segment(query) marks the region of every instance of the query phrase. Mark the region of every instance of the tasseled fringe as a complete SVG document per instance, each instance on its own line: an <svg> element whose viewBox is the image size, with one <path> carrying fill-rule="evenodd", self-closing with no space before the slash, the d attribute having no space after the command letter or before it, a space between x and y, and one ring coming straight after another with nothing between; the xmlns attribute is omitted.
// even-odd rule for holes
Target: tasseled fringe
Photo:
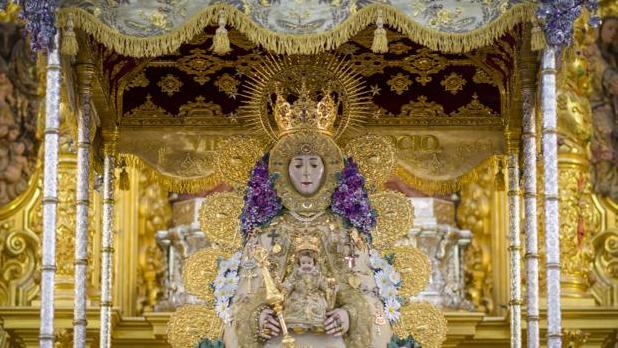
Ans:
<svg viewBox="0 0 618 348"><path fill-rule="evenodd" d="M470 171L456 178L449 180L440 181L422 178L415 176L401 166L396 166L395 175L400 178L403 182L420 191L428 195L441 194L450 194L461 190L466 185L478 181L481 173L486 173L489 169L493 173L495 169L497 158L495 156L487 159Z"/></svg>
<svg viewBox="0 0 618 348"><path fill-rule="evenodd" d="M161 188L170 192L183 193L201 193L212 189L223 182L218 175L214 174L204 177L193 178L175 177L162 173L145 162L137 156L130 154L121 154L121 163L124 163L128 167L133 168L146 175L150 180L158 183L161 187ZM122 181L122 173L120 179ZM127 177L127 184L128 182L128 175Z"/></svg>
<svg viewBox="0 0 618 348"><path fill-rule="evenodd" d="M219 26L217 30L213 39L213 44L211 48L215 54L221 55L225 55L231 51L229 38L228 36L228 32L225 27L226 25L225 11L221 10L219 14L219 18L218 22Z"/></svg>
<svg viewBox="0 0 618 348"><path fill-rule="evenodd" d="M382 11L384 23L414 41L431 49L447 53L459 53L466 52L491 44L516 25L535 19L536 4L530 3L516 4L503 15L485 26L468 33L453 33L439 32L426 27L414 21L392 6L381 4L371 4L355 12L347 19L329 31L311 34L292 35L273 32L259 25L241 11L231 5L219 3L211 6L196 14L182 25L170 32L162 35L149 37L136 37L120 33L107 25L83 9L71 7L58 10L58 20L63 24L69 15L74 15L75 27L93 36L95 40L120 54L133 57L154 57L171 53L203 31L216 18L220 19L220 11L224 10L226 23L245 35L251 41L276 54L314 54L337 48L359 32L374 23L378 11ZM224 36L220 27L217 32Z"/></svg>
<svg viewBox="0 0 618 348"><path fill-rule="evenodd" d="M546 40L545 35L543 31L539 25L538 22L535 22L532 29L531 36L531 50L534 51L539 51L543 50L546 46Z"/></svg>
<svg viewBox="0 0 618 348"><path fill-rule="evenodd" d="M504 171L503 161L500 159L498 159L498 171L496 172L494 185L495 184L496 191L505 191L506 189L506 185Z"/></svg>
<svg viewBox="0 0 618 348"><path fill-rule="evenodd" d="M378 10L378 15L376 21L376 25L377 27L374 32L374 37L371 49L375 53L383 54L388 52L388 42L387 33L384 27L384 21L381 10Z"/></svg>
<svg viewBox="0 0 618 348"><path fill-rule="evenodd" d="M78 51L78 44L74 30L74 25L73 16L71 13L67 18L63 31L62 36L61 49L61 53L64 55L70 56L72 57L76 55Z"/></svg>

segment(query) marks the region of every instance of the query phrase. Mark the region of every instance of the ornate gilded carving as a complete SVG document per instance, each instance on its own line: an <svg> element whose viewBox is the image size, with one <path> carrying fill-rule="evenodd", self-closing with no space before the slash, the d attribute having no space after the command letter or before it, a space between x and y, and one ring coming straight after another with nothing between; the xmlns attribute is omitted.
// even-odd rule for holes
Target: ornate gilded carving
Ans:
<svg viewBox="0 0 618 348"><path fill-rule="evenodd" d="M584 347L587 341L590 334L578 329L576 330L570 330L564 329L562 333L563 340L562 345L563 348L580 348Z"/></svg>
<svg viewBox="0 0 618 348"><path fill-rule="evenodd" d="M387 65L385 58L381 55L370 53L364 53L352 56L349 61L353 68L357 72L363 76L367 77L372 75L384 73L384 69Z"/></svg>
<svg viewBox="0 0 618 348"><path fill-rule="evenodd" d="M416 101L411 101L403 106L399 115L399 117L429 118L444 117L448 116L444 111L443 106L435 102L429 101L426 96L420 95Z"/></svg>
<svg viewBox="0 0 618 348"><path fill-rule="evenodd" d="M432 77L430 75L440 72L449 64L445 57L426 48L422 48L417 50L415 54L409 56L400 61L396 62L396 64L408 72L419 75L415 80L424 86L428 83L432 81Z"/></svg>
<svg viewBox="0 0 618 348"><path fill-rule="evenodd" d="M137 87L148 87L150 83L144 71L141 71L133 77L129 83L125 86L125 91Z"/></svg>
<svg viewBox="0 0 618 348"><path fill-rule="evenodd" d="M201 96L197 96L194 101L186 103L179 108L179 117L217 117L224 116L220 105L217 104L210 101L208 102L205 101L205 97Z"/></svg>
<svg viewBox="0 0 618 348"><path fill-rule="evenodd" d="M146 174L142 173L139 179L139 204L138 217L139 221L138 236L138 248L139 256L138 260L137 295L137 309L138 313L149 312L153 311L161 295L161 279L164 274L165 265L163 259L160 248L156 246L155 235L159 230L163 230L167 228L170 222L172 213L167 198L167 192L161 188L158 183L150 178Z"/></svg>
<svg viewBox="0 0 618 348"><path fill-rule="evenodd" d="M454 95L456 95L459 91L463 90L463 88L466 84L466 80L460 75L454 72L442 79L441 84L444 89Z"/></svg>
<svg viewBox="0 0 618 348"><path fill-rule="evenodd" d="M471 301L479 311L490 313L494 311L493 290L491 252L492 236L490 226L490 215L492 204L491 198L493 189L494 179L494 174L487 171L481 173L479 179L464 186L461 192L461 202L457 209L457 220L460 226L472 232L472 242L466 251L465 260L465 267L466 289Z"/></svg>
<svg viewBox="0 0 618 348"><path fill-rule="evenodd" d="M389 45L389 52L399 55L408 53L411 48L411 47L402 42L394 42L390 44Z"/></svg>
<svg viewBox="0 0 618 348"><path fill-rule="evenodd" d="M190 75L192 75L194 80L201 85L203 85L211 79L207 76L216 72L225 66L223 60L211 54L208 54L204 49L196 48L191 50L189 55L185 55L177 61L177 68Z"/></svg>
<svg viewBox="0 0 618 348"><path fill-rule="evenodd" d="M5 220L0 226L0 306L8 306L25 305L28 299L15 293L23 290L21 289L26 282L31 286L36 286L35 280L35 276L40 266L39 247L40 241L38 236L31 232L23 230L16 230L14 227L14 220Z"/></svg>
<svg viewBox="0 0 618 348"><path fill-rule="evenodd" d="M223 324L221 320L217 315L212 305L184 305L176 310L171 317L167 327L167 335L169 343L175 348L179 348L196 347L200 341L206 338L214 340L221 336L223 328ZM251 320L247 317L246 320Z"/></svg>
<svg viewBox="0 0 618 348"><path fill-rule="evenodd" d="M141 105L125 113L123 117L130 118L169 118L174 117L161 107L155 104L152 100L152 97L149 93L146 97L146 101Z"/></svg>
<svg viewBox="0 0 618 348"><path fill-rule="evenodd" d="M412 81L410 80L408 75L405 75L401 73L396 74L398 75L393 75L386 83L390 86L390 90L394 92L399 95L400 95L404 94L402 93L408 90L410 85L412 85Z"/></svg>
<svg viewBox="0 0 618 348"><path fill-rule="evenodd" d="M220 91L225 93L232 98L236 98L238 92L238 88L240 84L240 81L236 79L232 76L226 73L219 77L215 83L219 90Z"/></svg>
<svg viewBox="0 0 618 348"><path fill-rule="evenodd" d="M367 135L355 138L348 143L345 148L345 153L352 158L357 164L361 173L366 180L365 185L370 189L377 189L393 174L396 163L396 149L391 140L384 136L372 135Z"/></svg>
<svg viewBox="0 0 618 348"><path fill-rule="evenodd" d="M237 193L231 192L212 193L207 197L200 210L200 225L208 240L215 243L220 250L227 254L231 254L240 248L242 244L242 240L240 232L240 216L244 202L242 196Z"/></svg>
<svg viewBox="0 0 618 348"><path fill-rule="evenodd" d="M63 330L58 330L55 335L55 337L54 348L69 348L73 347L73 330L71 329L61 329Z"/></svg>
<svg viewBox="0 0 618 348"><path fill-rule="evenodd" d="M371 194L369 198L377 214L377 222L376 226L372 232L372 244L379 250L389 250L394 246L396 241L405 238L407 234L412 226L413 218L413 209L409 199L399 192L389 191Z"/></svg>
<svg viewBox="0 0 618 348"><path fill-rule="evenodd" d="M476 93L474 93L470 102L470 103L457 109L458 110L450 114L453 117L499 117L492 109L484 105L480 102Z"/></svg>
<svg viewBox="0 0 618 348"><path fill-rule="evenodd" d="M253 137L247 136L230 136L218 145L218 149L216 163L217 172L221 178L230 184L244 186L247 182L255 164L264 154L265 148L265 144Z"/></svg>
<svg viewBox="0 0 618 348"><path fill-rule="evenodd" d="M441 310L427 302L412 302L403 306L400 310L401 316L400 320L396 323L393 329L395 334L400 337L408 337L410 334L422 347L431 348L439 348L446 339L447 327L447 322Z"/></svg>
<svg viewBox="0 0 618 348"><path fill-rule="evenodd" d="M167 74L166 76L162 77L160 81L156 84L161 88L161 91L171 97L172 96L179 91L183 84L177 77L171 74Z"/></svg>

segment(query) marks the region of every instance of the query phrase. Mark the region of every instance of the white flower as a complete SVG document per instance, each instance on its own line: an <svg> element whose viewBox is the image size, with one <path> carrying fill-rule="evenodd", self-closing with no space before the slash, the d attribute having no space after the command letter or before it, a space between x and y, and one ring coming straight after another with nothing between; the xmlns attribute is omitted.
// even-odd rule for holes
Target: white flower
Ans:
<svg viewBox="0 0 618 348"><path fill-rule="evenodd" d="M215 288L214 294L215 298L219 299L223 297L224 297L224 287L220 287L222 288Z"/></svg>
<svg viewBox="0 0 618 348"><path fill-rule="evenodd" d="M224 259L219 262L219 272L221 273L225 273L229 268L230 270L230 261L228 260Z"/></svg>
<svg viewBox="0 0 618 348"><path fill-rule="evenodd" d="M398 272L393 268L388 274L389 278L394 285L399 284L400 280L401 282L401 277L399 272Z"/></svg>
<svg viewBox="0 0 618 348"><path fill-rule="evenodd" d="M397 296L398 295L398 291L397 290L394 286L390 285L389 285L382 288L380 288L380 295L384 298L393 298Z"/></svg>
<svg viewBox="0 0 618 348"><path fill-rule="evenodd" d="M390 298L386 299L384 307L385 315L390 322L394 322L398 320L400 315L399 311L400 305L398 301L394 298Z"/></svg>
<svg viewBox="0 0 618 348"><path fill-rule="evenodd" d="M215 290L218 289L222 288L225 284L225 280L226 278L222 275L224 274L219 274L215 279L213 282L213 287L214 285Z"/></svg>
<svg viewBox="0 0 618 348"><path fill-rule="evenodd" d="M229 303L228 300L217 300L216 304L215 305L215 310L218 315L224 322L228 323L231 319L231 311L229 307Z"/></svg>
<svg viewBox="0 0 618 348"><path fill-rule="evenodd" d="M224 286L221 290L221 297L226 298L231 298L235 295L236 287L229 286Z"/></svg>
<svg viewBox="0 0 618 348"><path fill-rule="evenodd" d="M225 286L235 285L238 285L239 281L239 279L238 275L236 271L230 271L225 277L225 282L224 280Z"/></svg>
<svg viewBox="0 0 618 348"><path fill-rule="evenodd" d="M229 260L228 258L229 265L229 269L232 270L238 270L239 265L240 265L241 258L241 254L240 252L236 252Z"/></svg>
<svg viewBox="0 0 618 348"><path fill-rule="evenodd" d="M381 289L387 286L392 286L392 283L388 275L385 271L381 270L377 272L376 272L374 276L375 277L376 285Z"/></svg>
<svg viewBox="0 0 618 348"><path fill-rule="evenodd" d="M387 261L379 257L379 255L373 249L370 253L370 259L369 259L371 267L374 269L384 269L384 268L389 266Z"/></svg>
<svg viewBox="0 0 618 348"><path fill-rule="evenodd" d="M229 300L227 299L217 299L215 306L215 311L218 313L220 313L226 310L229 306Z"/></svg>

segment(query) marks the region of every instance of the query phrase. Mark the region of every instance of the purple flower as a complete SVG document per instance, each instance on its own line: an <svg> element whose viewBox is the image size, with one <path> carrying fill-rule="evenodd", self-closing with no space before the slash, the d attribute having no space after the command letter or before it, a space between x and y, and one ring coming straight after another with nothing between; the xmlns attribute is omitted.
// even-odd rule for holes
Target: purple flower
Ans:
<svg viewBox="0 0 618 348"><path fill-rule="evenodd" d="M358 168L350 156L345 162L344 170L338 177L338 185L332 196L331 209L332 212L342 217L352 226L358 229L365 237L369 243L371 240L371 229L376 225L376 214L369 201L367 192L364 186L364 179L358 170Z"/></svg>
<svg viewBox="0 0 618 348"><path fill-rule="evenodd" d="M274 178L269 176L268 169L268 157L266 156L257 162L253 170L245 191L243 209L241 215L241 232L244 238L256 227L265 225L282 210L282 205L281 200L277 195L273 184Z"/></svg>

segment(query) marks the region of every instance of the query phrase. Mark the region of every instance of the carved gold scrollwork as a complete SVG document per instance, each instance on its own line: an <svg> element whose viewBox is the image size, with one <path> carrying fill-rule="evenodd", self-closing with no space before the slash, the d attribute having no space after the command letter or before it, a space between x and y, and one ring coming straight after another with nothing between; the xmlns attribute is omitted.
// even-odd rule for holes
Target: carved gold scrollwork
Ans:
<svg viewBox="0 0 618 348"><path fill-rule="evenodd" d="M396 64L400 66L405 70L411 73L418 74L415 80L424 86L428 83L432 81L432 77L430 75L435 74L443 70L448 65L448 61L445 57L426 48L420 48L416 53L405 58Z"/></svg>
<svg viewBox="0 0 618 348"><path fill-rule="evenodd" d="M355 138L348 143L345 148L346 155L351 156L353 160L357 163L360 171L366 181L366 187L372 190L379 189L384 182L393 174L396 164L396 149L392 141L386 137L371 134Z"/></svg>
<svg viewBox="0 0 618 348"><path fill-rule="evenodd" d="M178 69L190 75L192 75L194 80L201 85L203 85L211 79L208 75L215 73L226 65L223 60L211 54L209 54L203 49L196 48L190 51L191 54L184 56L180 59L177 62Z"/></svg>
<svg viewBox="0 0 618 348"><path fill-rule="evenodd" d="M215 193L207 197L206 201L202 206L200 210L200 222L202 231L204 231L207 239L215 243L222 250L218 251L230 254L241 248L242 240L240 230L240 217L243 205L243 197L239 194L232 192L222 192L220 193Z"/></svg>
<svg viewBox="0 0 618 348"><path fill-rule="evenodd" d="M29 284L29 288L38 286L38 275L39 259L38 246L40 242L38 237L32 233L27 231L12 229L10 222L4 222L0 227L0 306L23 305L30 299L23 297L28 291L24 284Z"/></svg>

